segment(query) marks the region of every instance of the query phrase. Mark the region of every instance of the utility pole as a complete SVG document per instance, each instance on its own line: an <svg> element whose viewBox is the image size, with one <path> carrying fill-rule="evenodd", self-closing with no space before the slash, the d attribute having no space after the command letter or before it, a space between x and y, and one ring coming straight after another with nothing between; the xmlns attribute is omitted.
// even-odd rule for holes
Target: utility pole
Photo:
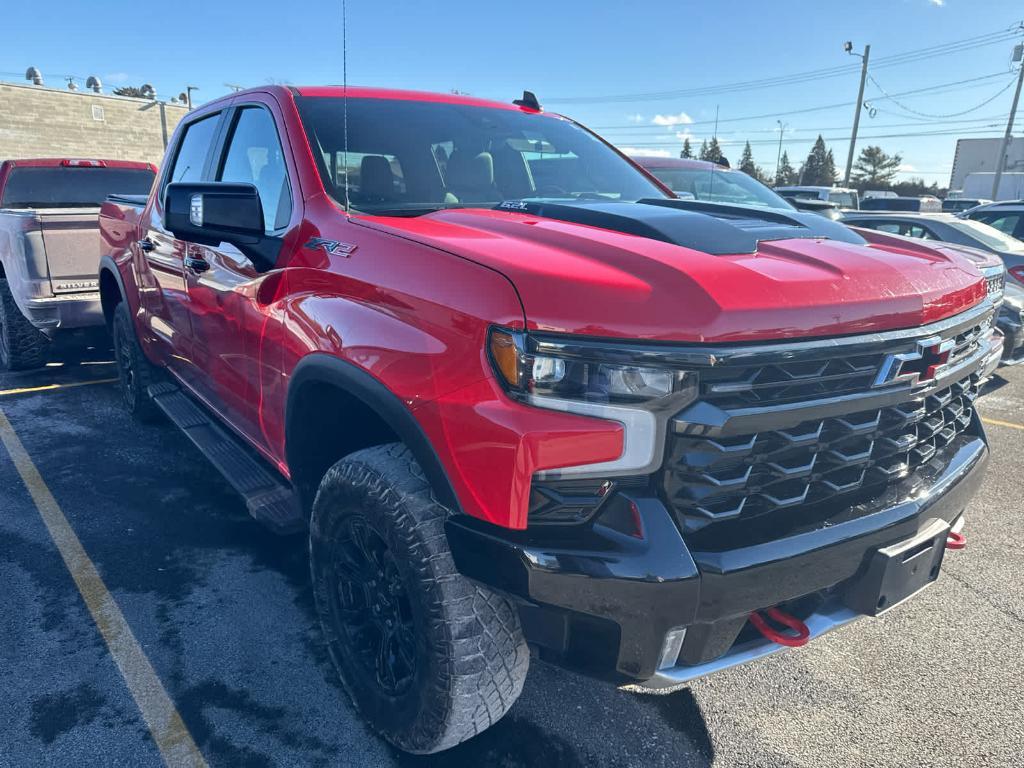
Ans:
<svg viewBox="0 0 1024 768"><path fill-rule="evenodd" d="M852 42L845 42L844 49L849 55L859 55L862 59L862 67L852 132L844 177L844 186L849 186L859 125L869 61L870 45L865 45L863 54L855 54L852 50Z"/></svg>
<svg viewBox="0 0 1024 768"><path fill-rule="evenodd" d="M775 183L778 184L779 180L779 170L781 158L784 129L788 126L780 120L776 120L779 128L779 140L776 165L775 174Z"/></svg>
<svg viewBox="0 0 1024 768"><path fill-rule="evenodd" d="M996 163L991 196L991 200L998 200L998 191L1005 165L1007 148L1011 138L1014 121L1024 80L1024 44L1019 44L1014 47L1013 60L1019 64L1019 74L1008 120L1006 131L1000 146Z"/></svg>

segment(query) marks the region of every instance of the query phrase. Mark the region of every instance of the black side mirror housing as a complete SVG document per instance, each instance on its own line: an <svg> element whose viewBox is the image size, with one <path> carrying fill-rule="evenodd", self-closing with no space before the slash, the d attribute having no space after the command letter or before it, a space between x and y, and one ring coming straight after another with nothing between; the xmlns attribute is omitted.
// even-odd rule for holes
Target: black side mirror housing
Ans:
<svg viewBox="0 0 1024 768"><path fill-rule="evenodd" d="M214 247L224 242L231 244L253 261L254 266L261 272L274 267L281 247L281 238L265 235L263 211L258 189L252 184L223 182L177 182L166 185L164 201L164 226L176 239Z"/></svg>

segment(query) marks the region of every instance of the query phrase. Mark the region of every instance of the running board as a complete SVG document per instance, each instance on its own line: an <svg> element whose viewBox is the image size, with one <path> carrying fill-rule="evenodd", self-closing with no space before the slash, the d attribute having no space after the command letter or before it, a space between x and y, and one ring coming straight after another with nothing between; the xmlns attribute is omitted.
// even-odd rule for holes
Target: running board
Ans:
<svg viewBox="0 0 1024 768"><path fill-rule="evenodd" d="M252 517L276 533L285 534L299 531L306 525L297 494L294 489L263 464L241 440L222 427L195 401L172 382L162 382L148 388L149 395L166 416L187 436L244 499Z"/></svg>

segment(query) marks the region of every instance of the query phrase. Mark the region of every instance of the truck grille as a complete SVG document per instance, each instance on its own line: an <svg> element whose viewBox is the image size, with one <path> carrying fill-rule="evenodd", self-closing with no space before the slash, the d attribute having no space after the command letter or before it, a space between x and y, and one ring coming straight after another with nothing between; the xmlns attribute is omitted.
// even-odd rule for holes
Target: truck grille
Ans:
<svg viewBox="0 0 1024 768"><path fill-rule="evenodd" d="M767 364L745 365L728 365L713 367L702 373L702 394L705 401L724 409L777 405L863 392L870 389L888 350L838 356L823 345L820 359L803 357L797 361L782 360ZM990 326L990 319L986 317L951 336L955 342L947 363L951 368L976 352Z"/></svg>
<svg viewBox="0 0 1024 768"><path fill-rule="evenodd" d="M894 482L913 472L970 427L980 382L976 375L916 401L834 417L806 421L791 428L727 437L676 435L670 436L668 459L663 477L664 493L692 530L714 521L765 514L777 510L814 504L828 498Z"/></svg>

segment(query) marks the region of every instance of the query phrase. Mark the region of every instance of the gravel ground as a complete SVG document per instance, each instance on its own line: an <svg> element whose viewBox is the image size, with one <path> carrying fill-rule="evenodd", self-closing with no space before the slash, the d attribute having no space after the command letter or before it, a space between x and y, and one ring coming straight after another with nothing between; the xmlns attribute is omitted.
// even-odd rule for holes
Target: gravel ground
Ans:
<svg viewBox="0 0 1024 768"><path fill-rule="evenodd" d="M939 583L883 618L858 622L807 647L735 669L666 697L636 697L535 661L522 698L500 724L475 740L442 755L418 759L397 753L365 730L335 680L314 620L303 538L275 538L249 519L240 500L172 426L138 427L122 413L113 384L0 395L0 409L10 420L117 603L210 765L501 766L879 766L1019 766L1024 744L1024 575L1021 477L1024 473L1024 428L988 425L993 457L983 490L968 509L968 549L948 556ZM7 453L0 450L0 766L57 765L161 765L160 753ZM0 391L112 377L109 352L102 346L82 352L73 344L55 350L57 365L32 373L0 375ZM1003 370L979 405L985 418L1024 425L1024 367Z"/></svg>

